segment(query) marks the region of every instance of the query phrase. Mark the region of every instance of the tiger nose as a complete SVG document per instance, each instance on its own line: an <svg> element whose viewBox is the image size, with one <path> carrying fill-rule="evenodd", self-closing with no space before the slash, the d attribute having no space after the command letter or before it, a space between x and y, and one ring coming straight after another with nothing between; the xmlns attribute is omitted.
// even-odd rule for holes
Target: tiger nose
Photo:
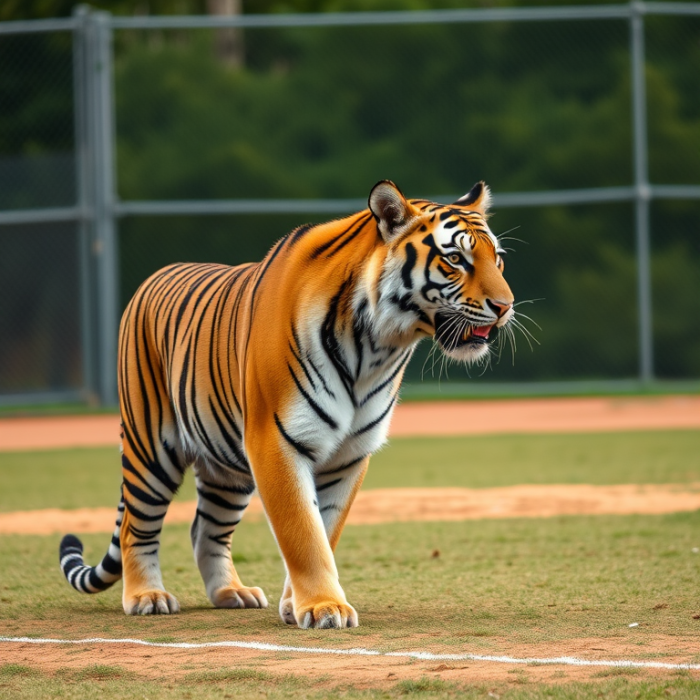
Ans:
<svg viewBox="0 0 700 700"><path fill-rule="evenodd" d="M502 300L487 299L486 302L489 308L500 318L509 311L512 305L512 302L500 301Z"/></svg>

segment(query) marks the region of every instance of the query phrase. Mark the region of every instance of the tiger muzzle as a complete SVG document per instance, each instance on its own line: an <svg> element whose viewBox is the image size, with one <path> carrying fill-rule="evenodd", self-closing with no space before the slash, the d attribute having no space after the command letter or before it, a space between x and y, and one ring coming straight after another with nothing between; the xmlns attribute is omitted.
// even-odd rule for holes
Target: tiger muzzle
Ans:
<svg viewBox="0 0 700 700"><path fill-rule="evenodd" d="M435 339L445 351L449 352L466 347L476 347L488 344L489 340L489 335L494 325L476 326L470 323L467 319L450 314L446 314L438 312L435 316L434 322L435 328Z"/></svg>

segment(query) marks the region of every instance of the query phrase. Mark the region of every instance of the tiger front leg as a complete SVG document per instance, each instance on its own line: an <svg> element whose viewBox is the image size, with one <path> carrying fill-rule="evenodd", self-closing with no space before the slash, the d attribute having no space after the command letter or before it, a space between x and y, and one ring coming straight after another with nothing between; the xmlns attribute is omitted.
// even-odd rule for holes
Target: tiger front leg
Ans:
<svg viewBox="0 0 700 700"><path fill-rule="evenodd" d="M361 486L369 464L369 456L349 460L338 466L322 471L316 475L315 484L317 496L318 509L321 514L326 534L332 551L335 552L351 506ZM293 591L290 577L288 573L287 575L279 607L280 618L287 624L297 624L294 612Z"/></svg>
<svg viewBox="0 0 700 700"><path fill-rule="evenodd" d="M291 588L291 610L299 628L333 628L356 627L358 623L357 612L347 601L339 580L332 549L327 536L319 508L312 474L307 465L276 445L279 434L273 424L273 432L256 430L255 444L248 444L247 449L255 475L258 491L285 562ZM263 440L266 432L270 439Z"/></svg>

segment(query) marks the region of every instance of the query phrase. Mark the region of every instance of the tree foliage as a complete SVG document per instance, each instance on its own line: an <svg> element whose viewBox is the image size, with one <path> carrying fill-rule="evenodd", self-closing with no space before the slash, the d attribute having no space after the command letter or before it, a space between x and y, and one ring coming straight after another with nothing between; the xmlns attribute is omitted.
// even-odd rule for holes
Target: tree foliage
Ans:
<svg viewBox="0 0 700 700"><path fill-rule="evenodd" d="M485 179L497 193L632 185L633 177L629 28L625 20L237 30L244 60L233 65L222 57L216 31L118 31L115 37L115 81L119 196L124 199L364 198L377 179L393 178L408 196L449 197L463 194L475 180ZM495 232L518 238L505 270L519 300L540 300L518 308L537 321L542 330L525 321L541 344L530 353L522 336L513 367L509 348L487 380L631 377L638 372L637 280L633 205L626 204L498 209L491 223ZM650 177L654 183L700 184L700 20L647 17L647 91ZM690 201L652 204L654 324L657 372L664 377L700 376L700 325L690 322L700 313L699 203ZM124 304L144 277L161 265L178 260L214 260L233 263L260 258L274 240L298 224L325 217L263 216L128 218L120 223L122 298ZM0 87L7 98L0 116L0 152L22 156L72 148L71 84L50 78L66 47L45 38L43 47L12 54L18 68L0 78ZM368 0L248 0L245 12L434 9L426 0L384 0L381 7ZM200 13L207 8L199 1L150 2L150 12ZM38 1L20 4L26 16L39 16L50 6L67 15L70 5ZM133 13L135 2L102 3L117 13ZM20 77L20 65L33 72L37 81ZM421 357L410 372L420 375ZM451 378L463 378L462 370L453 369ZM442 8L460 4L443 0Z"/></svg>

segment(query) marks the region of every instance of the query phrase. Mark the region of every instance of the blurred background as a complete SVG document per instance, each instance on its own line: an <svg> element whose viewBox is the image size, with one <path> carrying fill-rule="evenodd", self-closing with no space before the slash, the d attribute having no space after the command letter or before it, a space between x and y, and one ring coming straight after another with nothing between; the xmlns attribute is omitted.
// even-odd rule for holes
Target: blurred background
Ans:
<svg viewBox="0 0 700 700"><path fill-rule="evenodd" d="M232 264L261 259L272 243L297 225L339 217L365 207L368 192L378 179L393 179L407 195L451 202L483 178L495 193L494 233L512 236L505 272L522 310L536 343L520 335L514 359L509 349L484 372L426 362L430 343L421 345L407 373L406 395L459 395L698 387L700 366L700 3L565 4L407 0L208 0L116 1L83 6L57 0L5 0L0 8L0 405L72 402L108 406L116 404L116 334L120 313L140 283L157 268L175 261L213 261Z"/></svg>

